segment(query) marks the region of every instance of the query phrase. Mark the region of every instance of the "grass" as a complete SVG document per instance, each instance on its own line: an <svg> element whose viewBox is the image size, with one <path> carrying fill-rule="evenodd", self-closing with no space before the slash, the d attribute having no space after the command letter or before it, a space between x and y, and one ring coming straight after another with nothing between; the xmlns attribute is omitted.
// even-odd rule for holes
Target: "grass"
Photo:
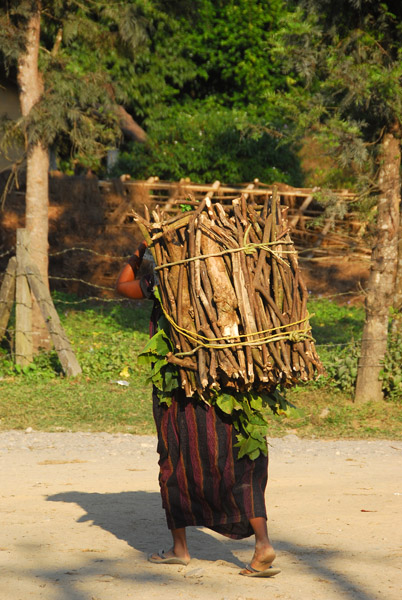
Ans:
<svg viewBox="0 0 402 600"><path fill-rule="evenodd" d="M125 432L137 434L151 434L155 432L151 411L151 396L149 386L142 386L133 385L126 387L104 381L96 381L83 378L71 381L58 378L42 382L38 381L33 384L22 377L16 381L4 380L0 383L0 430L32 428L36 430L51 431L92 431Z"/></svg>
<svg viewBox="0 0 402 600"><path fill-rule="evenodd" d="M147 380L148 369L137 364L137 356L148 339L148 325L151 308L151 302L78 303L74 297L57 294L55 300L60 317L83 370L83 374L75 379L63 377L56 355L52 353L40 356L25 373L17 373L8 353L7 342L3 341L0 357L0 430L32 428L36 430L55 431L99 431L150 434L156 433L152 416L151 388ZM398 401L353 405L351 393L335 389L331 382L318 382L294 388L287 393L287 398L298 407L288 416L267 414L271 436L281 436L291 432L303 437L330 438L381 438L402 439L402 403ZM309 307L310 313L315 313L311 320L318 347L327 360L331 360L330 348L335 344L347 344L351 338L359 339L364 318L363 310L359 307L339 306L326 300L312 299Z"/></svg>
<svg viewBox="0 0 402 600"><path fill-rule="evenodd" d="M273 436L280 436L290 431L301 437L312 437L328 439L334 438L355 439L372 439L376 438L389 439L402 439L402 408L400 404L382 401L375 403L371 402L363 405L355 405L350 395L328 388L313 390L310 385L303 388L295 388L287 396L290 401L297 406L299 414L277 417L268 415Z"/></svg>

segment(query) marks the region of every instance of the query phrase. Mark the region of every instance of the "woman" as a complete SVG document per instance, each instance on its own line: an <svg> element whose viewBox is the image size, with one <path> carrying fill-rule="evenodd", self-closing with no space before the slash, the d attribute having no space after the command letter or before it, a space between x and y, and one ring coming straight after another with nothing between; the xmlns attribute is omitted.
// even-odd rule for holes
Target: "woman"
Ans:
<svg viewBox="0 0 402 600"><path fill-rule="evenodd" d="M239 574L251 577L270 577L281 571L272 567L275 553L268 536L264 493L267 481L268 458L261 454L255 461L245 457L238 459L238 450L235 446L236 432L229 418L216 408L186 397L182 389L173 394L171 406L159 402L158 396L154 388L153 397L153 410L158 436L158 447L160 471L159 478L163 506L166 512L167 524L172 534L173 542L171 549L150 555L149 560L154 563L187 565L191 561L186 538L186 527L191 525L208 527L228 537L239 539L255 534L255 550L251 562ZM119 274L116 291L130 299L152 298L153 278L147 275L137 279L137 274L147 245L143 242ZM156 301L151 318L151 335L155 332L159 310Z"/></svg>

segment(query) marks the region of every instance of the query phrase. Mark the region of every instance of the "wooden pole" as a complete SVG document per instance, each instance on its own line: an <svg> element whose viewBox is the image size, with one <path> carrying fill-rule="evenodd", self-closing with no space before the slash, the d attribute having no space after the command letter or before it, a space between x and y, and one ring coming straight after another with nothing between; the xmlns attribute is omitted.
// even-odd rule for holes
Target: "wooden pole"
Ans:
<svg viewBox="0 0 402 600"><path fill-rule="evenodd" d="M6 269L2 285L0 291L0 341L5 334L9 320L12 307L15 298L16 276L16 266L17 262L16 257L12 257L9 261Z"/></svg>
<svg viewBox="0 0 402 600"><path fill-rule="evenodd" d="M24 229L17 229L16 260L16 324L15 347L15 360L17 365L25 366L31 363L33 359L32 326L32 302L30 290L25 272L25 268L28 258L28 247L29 233Z"/></svg>
<svg viewBox="0 0 402 600"><path fill-rule="evenodd" d="M313 195L309 195L311 196L307 196L297 211L295 215L294 214L290 220L289 218L289 223L290 227L294 228L297 224L298 222L313 200Z"/></svg>
<svg viewBox="0 0 402 600"><path fill-rule="evenodd" d="M38 268L33 264L27 264L25 267L25 272L28 278L30 286L34 294L39 306L64 372L68 376L78 376L82 371L62 326L48 289L42 279Z"/></svg>

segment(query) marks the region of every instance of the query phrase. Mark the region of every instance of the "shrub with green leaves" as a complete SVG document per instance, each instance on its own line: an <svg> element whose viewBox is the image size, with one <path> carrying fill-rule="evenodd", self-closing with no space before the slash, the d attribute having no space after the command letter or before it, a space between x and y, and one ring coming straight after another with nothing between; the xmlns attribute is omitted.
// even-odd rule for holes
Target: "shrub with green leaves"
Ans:
<svg viewBox="0 0 402 600"><path fill-rule="evenodd" d="M131 144L128 150L122 152L112 174L116 176L126 172L136 179L146 178L157 174L160 179L173 180L188 177L194 181L213 181L218 179L225 182L235 183L252 181L256 178L266 182L281 181L300 186L302 179L298 160L286 144L278 147L278 140L267 133L263 131L264 122L252 117L245 110L227 108L212 101L186 103L182 106L167 107L154 118L149 118L146 124L149 142L145 145Z"/></svg>
<svg viewBox="0 0 402 600"><path fill-rule="evenodd" d="M388 342L387 352L385 356L380 374L380 378L382 381L382 387L385 397L390 400L397 400L402 401L402 335L397 333L391 335Z"/></svg>
<svg viewBox="0 0 402 600"><path fill-rule="evenodd" d="M331 385L345 392L353 392L356 383L358 360L360 353L359 344L352 342L349 344L341 346L340 345L334 346L328 351L320 354Z"/></svg>

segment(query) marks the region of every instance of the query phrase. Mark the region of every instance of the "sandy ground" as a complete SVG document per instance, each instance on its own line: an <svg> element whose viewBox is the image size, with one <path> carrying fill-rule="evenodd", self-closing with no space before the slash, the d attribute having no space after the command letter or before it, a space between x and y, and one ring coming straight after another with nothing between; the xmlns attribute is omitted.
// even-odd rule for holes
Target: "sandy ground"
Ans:
<svg viewBox="0 0 402 600"><path fill-rule="evenodd" d="M141 599L258 600L264 598L288 600L376 599L399 600L402 596L402 442L382 441L334 441L300 440L294 435L270 441L270 478L267 494L270 535L278 553L276 564L283 572L271 579L252 579L239 576L239 568L252 557L253 540L230 541L205 529L190 528L188 535L193 559L187 567L150 564L146 559L149 552L169 547L170 537L167 532L158 489L158 471L155 438L127 435L40 432L0 432L0 600L104 600Z"/></svg>

